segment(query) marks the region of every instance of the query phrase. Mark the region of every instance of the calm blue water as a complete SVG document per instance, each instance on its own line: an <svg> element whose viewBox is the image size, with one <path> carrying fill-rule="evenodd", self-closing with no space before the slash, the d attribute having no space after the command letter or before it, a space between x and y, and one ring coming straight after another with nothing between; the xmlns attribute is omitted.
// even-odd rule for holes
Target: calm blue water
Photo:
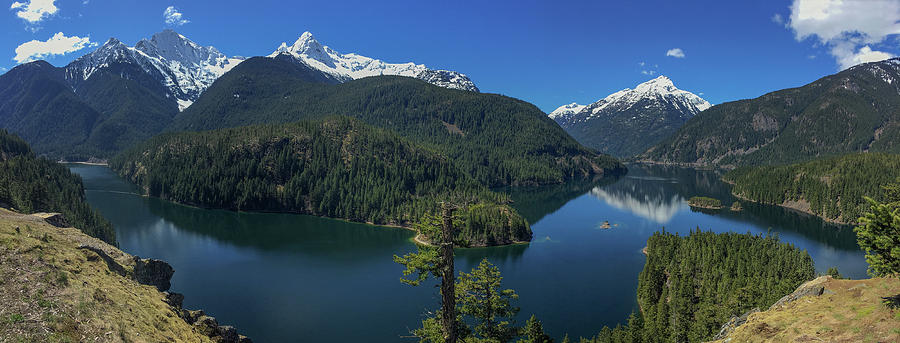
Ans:
<svg viewBox="0 0 900 343"><path fill-rule="evenodd" d="M308 342L412 342L407 331L416 327L424 314L438 306L437 289L431 286L410 287L399 283L402 267L392 262L391 256L414 251L411 232L300 215L240 213L192 208L137 195L131 186L104 167L71 165L71 169L83 177L89 202L115 225L121 248L129 253L166 260L176 269L172 290L186 294L185 307L201 308L259 342L303 341ZM652 233L661 229L685 234L691 229L763 233L770 231L811 254L820 273L834 265L847 277L865 278L866 265L851 228L830 225L816 218L780 208L744 203L744 211L695 212L685 202L692 196L713 196L728 204L734 200L715 172L656 166L631 166L629 175L620 179L573 183L549 187L508 189L518 210L531 222L536 239L528 245L457 250L457 270L468 270L485 257L501 268L505 287L517 290L523 321L534 312L544 323L545 329L554 336L591 336L604 325L622 324L636 305L635 290L645 259L640 251ZM614 227L606 231L598 227L606 220Z"/></svg>

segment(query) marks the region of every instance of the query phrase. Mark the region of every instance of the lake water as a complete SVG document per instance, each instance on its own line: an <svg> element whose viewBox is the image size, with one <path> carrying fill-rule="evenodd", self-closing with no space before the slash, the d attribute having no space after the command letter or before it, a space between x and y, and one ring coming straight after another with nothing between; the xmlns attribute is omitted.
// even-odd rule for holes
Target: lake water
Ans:
<svg viewBox="0 0 900 343"><path fill-rule="evenodd" d="M257 342L413 342L408 331L418 326L422 316L439 305L438 291L433 285L412 287L399 283L402 269L392 258L415 250L410 231L293 214L243 213L192 208L138 195L135 188L103 166L70 165L84 180L88 201L114 224L121 249L137 256L164 259L176 269L171 290L185 294L185 308L202 308L226 325L233 325ZM527 245L457 250L457 270L469 270L484 257L500 267L505 287L518 291L522 322L534 312L552 336L592 336L604 325L623 323L636 306L635 289L645 258L641 251L651 233L663 229L684 234L699 226L702 230L771 233L811 253L819 273L834 265L847 277L866 278L866 264L851 227L834 226L807 215L776 207L744 203L744 211L694 212L685 201L692 196L712 196L729 205L735 200L716 172L669 167L632 165L627 177L546 187L508 189L518 209L531 223L535 241ZM600 229L605 220L614 228Z"/></svg>

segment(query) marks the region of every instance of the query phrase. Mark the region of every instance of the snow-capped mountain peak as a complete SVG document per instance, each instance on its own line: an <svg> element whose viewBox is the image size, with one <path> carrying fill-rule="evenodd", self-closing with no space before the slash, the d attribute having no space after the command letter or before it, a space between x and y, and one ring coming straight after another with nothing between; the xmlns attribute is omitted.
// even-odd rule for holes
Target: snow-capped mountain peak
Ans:
<svg viewBox="0 0 900 343"><path fill-rule="evenodd" d="M454 71L436 70L429 69L425 65L412 63L389 63L376 59L352 53L342 54L320 43L308 30L302 34L291 46L283 42L269 57L275 57L282 54L289 55L309 66L331 75L342 81L347 81L371 76L388 75L397 75L418 78L430 83L446 88L466 90L478 92L477 86L465 75Z"/></svg>
<svg viewBox="0 0 900 343"><path fill-rule="evenodd" d="M576 114L582 111L587 105L581 105L574 102L569 104L561 106L556 109L547 115L552 119L563 118Z"/></svg>
<svg viewBox="0 0 900 343"><path fill-rule="evenodd" d="M655 143L671 134L693 116L711 106L709 102L694 94L677 88L671 79L664 75L639 84L632 89L627 88L609 95L585 107L574 103L562 106L548 115L580 142L599 151L617 156L630 156L643 152Z"/></svg>
<svg viewBox="0 0 900 343"><path fill-rule="evenodd" d="M203 47L170 29L155 34L149 39L143 39L130 48L115 38L111 38L102 46L93 52L78 58L67 66L67 78L74 87L91 77L96 71L105 69L116 63L134 64L159 82L166 90L166 96L172 98L177 102L179 110L183 110L199 97L201 93L213 83L216 79L241 62L242 58L228 57L213 47Z"/></svg>
<svg viewBox="0 0 900 343"><path fill-rule="evenodd" d="M676 88L673 82L667 76L660 76L656 78L637 85L634 89L627 88L612 94L590 105L590 110L593 115L597 115L606 110L612 108L623 110L631 107L642 100L648 100L657 104L666 103L674 104L677 107L683 107L684 111L691 116L710 107L711 104L693 93Z"/></svg>

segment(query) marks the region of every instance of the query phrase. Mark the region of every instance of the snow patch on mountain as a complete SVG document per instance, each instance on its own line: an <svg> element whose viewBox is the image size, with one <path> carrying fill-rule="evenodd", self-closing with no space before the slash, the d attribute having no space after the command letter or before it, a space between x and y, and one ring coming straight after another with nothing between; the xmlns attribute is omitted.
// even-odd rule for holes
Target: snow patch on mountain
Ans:
<svg viewBox="0 0 900 343"><path fill-rule="evenodd" d="M564 119L580 112L588 105L581 105L574 102L573 103L561 106L556 109L547 115L552 119Z"/></svg>
<svg viewBox="0 0 900 343"><path fill-rule="evenodd" d="M168 29L138 42L133 48L128 46L113 37L98 49L75 60L66 67L66 77L76 88L79 83L88 79L95 73L117 63L126 63L135 64L163 85L167 91L166 97L174 98L178 104L179 110L183 110L199 98L200 94L210 86L213 82L242 61L242 57L227 57L212 46L203 47L172 30Z"/></svg>
<svg viewBox="0 0 900 343"><path fill-rule="evenodd" d="M282 44L272 53L268 57L273 58L282 54L291 56L314 68L331 75L342 81L347 81L371 76L390 75L406 76L421 79L425 81L445 88L456 89L478 92L478 88L474 84L466 75L458 72L445 70L432 70L422 64L408 63L389 63L376 59L351 53L343 54L323 45L315 39L310 32L304 32L292 45Z"/></svg>

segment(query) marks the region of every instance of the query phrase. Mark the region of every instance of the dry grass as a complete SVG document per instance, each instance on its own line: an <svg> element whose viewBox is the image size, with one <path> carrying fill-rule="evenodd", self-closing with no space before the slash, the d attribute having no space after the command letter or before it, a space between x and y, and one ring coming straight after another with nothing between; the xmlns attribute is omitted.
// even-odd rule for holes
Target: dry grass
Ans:
<svg viewBox="0 0 900 343"><path fill-rule="evenodd" d="M825 283L826 293L817 297L811 296L805 297L779 308L752 314L747 323L739 327L727 339L716 342L900 342L900 309L890 309L882 303L882 298L900 294L900 281L896 278L876 278L864 280L830 280Z"/></svg>
<svg viewBox="0 0 900 343"><path fill-rule="evenodd" d="M180 318L163 300L163 295L151 286L146 286L109 271L106 263L93 252L77 248L86 241L98 246L104 243L84 235L76 229L53 227L36 217L0 210L0 342L210 342L209 338L198 333ZM126 261L131 257L106 244L104 250L110 249L121 254L117 260Z"/></svg>

